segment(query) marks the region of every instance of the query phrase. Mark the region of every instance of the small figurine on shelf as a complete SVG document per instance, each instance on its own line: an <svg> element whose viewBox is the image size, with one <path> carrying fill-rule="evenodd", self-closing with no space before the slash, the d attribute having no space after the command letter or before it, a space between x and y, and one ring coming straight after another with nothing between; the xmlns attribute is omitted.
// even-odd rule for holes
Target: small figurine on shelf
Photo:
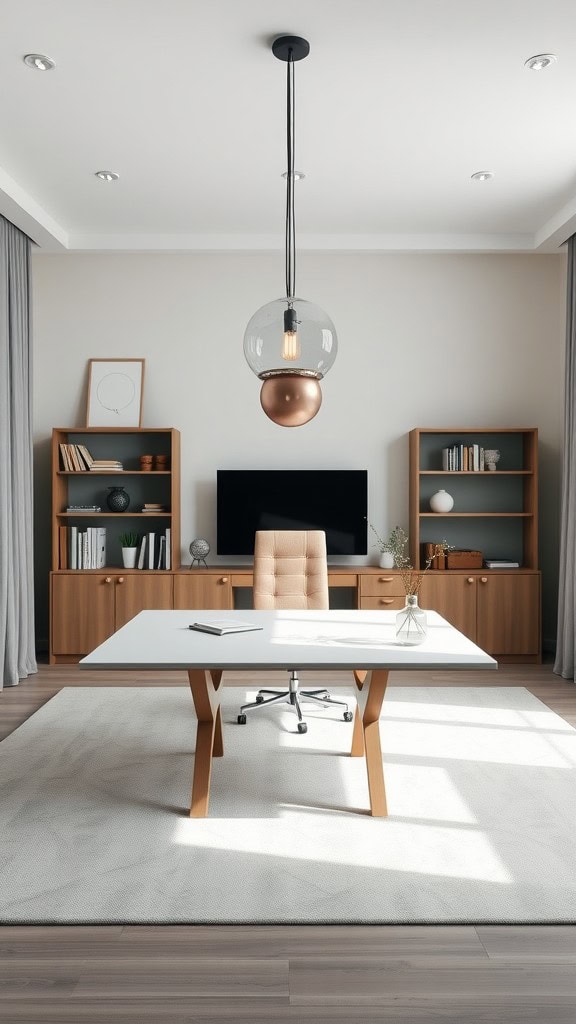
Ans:
<svg viewBox="0 0 576 1024"><path fill-rule="evenodd" d="M192 559L190 566L191 569L196 563L199 567L201 564L207 567L206 558L210 551L210 545L206 540L198 538L191 542L189 549Z"/></svg>

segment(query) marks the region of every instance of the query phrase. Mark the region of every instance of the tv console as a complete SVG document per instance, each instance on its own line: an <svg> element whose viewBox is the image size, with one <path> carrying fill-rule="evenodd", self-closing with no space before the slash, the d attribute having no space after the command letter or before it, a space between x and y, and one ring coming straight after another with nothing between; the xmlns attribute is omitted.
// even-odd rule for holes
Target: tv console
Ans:
<svg viewBox="0 0 576 1024"><path fill-rule="evenodd" d="M51 663L75 663L144 607L174 609L232 609L235 605L235 591L252 587L253 578L251 565L219 566L156 572L133 570L84 571L81 575L92 594L117 594L115 620L97 614L99 603L93 599L90 603L90 614L84 616L85 627L75 614L81 612L82 604L67 602L67 627L52 630ZM541 659L540 634L540 572L532 569L428 571L422 582L420 600L422 607L437 610L458 629L501 662L538 663ZM352 592L352 606L363 609L400 610L406 601L400 572L372 566L328 565L329 588L349 588ZM59 570L52 573L52 586L66 587L67 583L76 591L78 572ZM120 601L136 586L139 600ZM514 619L507 613L510 608L516 609ZM162 581L162 591L158 589L159 576Z"/></svg>

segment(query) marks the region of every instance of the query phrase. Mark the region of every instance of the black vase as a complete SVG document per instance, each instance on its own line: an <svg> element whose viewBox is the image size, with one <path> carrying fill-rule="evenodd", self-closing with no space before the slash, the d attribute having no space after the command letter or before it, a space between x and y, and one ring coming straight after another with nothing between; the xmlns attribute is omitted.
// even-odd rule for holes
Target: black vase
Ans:
<svg viewBox="0 0 576 1024"><path fill-rule="evenodd" d="M113 512L120 513L124 512L129 508L130 502L130 497L122 486L108 487L109 493L106 500L108 508Z"/></svg>

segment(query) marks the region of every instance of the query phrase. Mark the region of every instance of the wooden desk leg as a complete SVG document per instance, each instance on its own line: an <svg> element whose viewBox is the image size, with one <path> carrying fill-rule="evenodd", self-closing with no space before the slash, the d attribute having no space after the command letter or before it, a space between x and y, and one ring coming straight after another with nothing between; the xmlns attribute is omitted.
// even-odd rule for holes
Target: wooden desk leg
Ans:
<svg viewBox="0 0 576 1024"><path fill-rule="evenodd" d="M387 815L387 808L379 730L379 719L388 680L388 670L373 670L365 698L364 708L362 718L362 729L367 771L371 810L371 815L383 817ZM355 740L358 746L356 720L351 753L355 757L354 748ZM361 718L357 709L358 725Z"/></svg>
<svg viewBox="0 0 576 1024"><path fill-rule="evenodd" d="M202 670L189 670L188 676L198 721L190 813L190 817L205 817L208 813L212 759L213 755L222 756L223 752L219 688L222 673L212 673Z"/></svg>

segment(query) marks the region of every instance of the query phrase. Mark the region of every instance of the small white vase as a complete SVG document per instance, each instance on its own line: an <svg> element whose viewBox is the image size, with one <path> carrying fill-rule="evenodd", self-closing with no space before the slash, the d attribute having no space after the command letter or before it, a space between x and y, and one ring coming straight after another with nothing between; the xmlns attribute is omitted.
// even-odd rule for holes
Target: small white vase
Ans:
<svg viewBox="0 0 576 1024"><path fill-rule="evenodd" d="M430 499L429 502L431 510L436 513L446 513L451 511L454 505L454 499L448 492L443 489L439 489Z"/></svg>
<svg viewBox="0 0 576 1024"><path fill-rule="evenodd" d="M137 551L137 547L122 547L122 554L123 564L124 568L135 568L136 562Z"/></svg>
<svg viewBox="0 0 576 1024"><path fill-rule="evenodd" d="M394 567L394 555L390 552L383 552L380 554L379 563L380 567L386 569L390 569Z"/></svg>

